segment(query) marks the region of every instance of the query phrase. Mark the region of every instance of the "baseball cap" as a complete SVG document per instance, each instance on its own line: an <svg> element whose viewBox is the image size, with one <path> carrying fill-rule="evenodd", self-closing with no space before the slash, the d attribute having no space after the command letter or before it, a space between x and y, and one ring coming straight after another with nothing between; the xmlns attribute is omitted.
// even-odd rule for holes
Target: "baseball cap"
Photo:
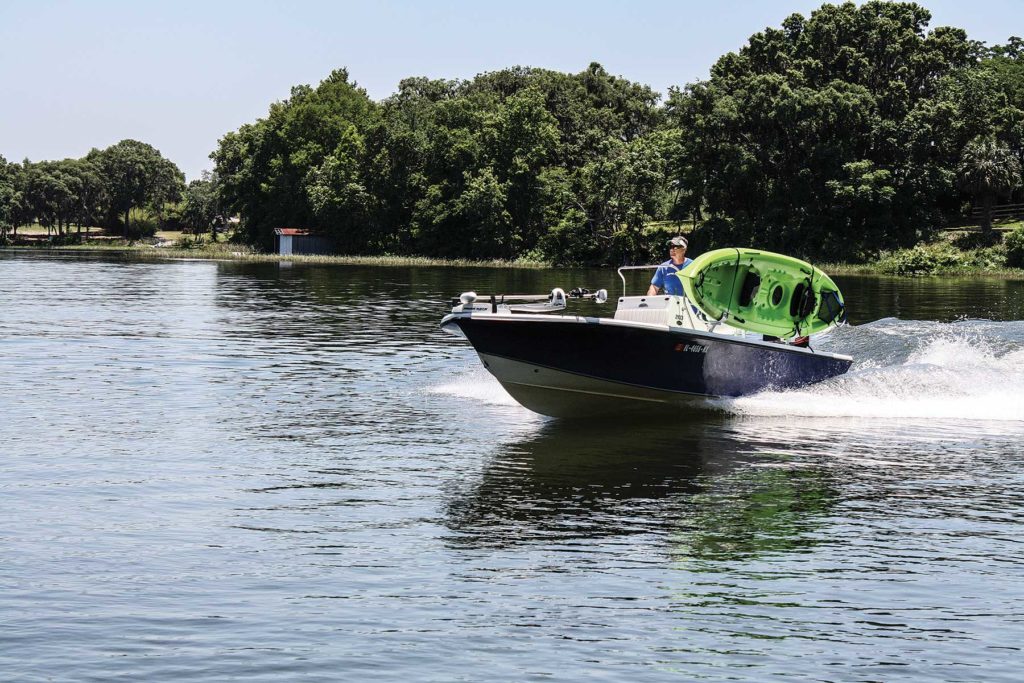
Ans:
<svg viewBox="0 0 1024 683"><path fill-rule="evenodd" d="M686 238L682 236L675 236L668 241L668 247L681 247L685 248L688 246L688 242Z"/></svg>

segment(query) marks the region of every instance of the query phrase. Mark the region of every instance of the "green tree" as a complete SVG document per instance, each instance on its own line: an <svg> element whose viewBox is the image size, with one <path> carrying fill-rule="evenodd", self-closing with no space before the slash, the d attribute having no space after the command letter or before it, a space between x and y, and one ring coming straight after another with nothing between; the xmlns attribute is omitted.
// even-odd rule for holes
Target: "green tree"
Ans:
<svg viewBox="0 0 1024 683"><path fill-rule="evenodd" d="M664 136L656 134L629 141L607 140L605 152L575 173L570 180L571 190L561 196L570 203L540 245L542 253L549 258L567 264L606 263L621 263L637 257L647 258L650 254L642 234L642 226L658 216L661 191L665 182Z"/></svg>
<svg viewBox="0 0 1024 683"><path fill-rule="evenodd" d="M110 209L106 183L97 150L93 150L85 157L78 160L72 160L67 171L76 178L76 201L74 213L74 219L80 234L82 226L90 226L99 225Z"/></svg>
<svg viewBox="0 0 1024 683"><path fill-rule="evenodd" d="M29 173L33 164L26 158L21 164L10 164L8 169L12 169L14 190L13 199L8 209L12 225L12 234L16 236L18 227L30 224L34 219L34 213L28 197L28 189Z"/></svg>
<svg viewBox="0 0 1024 683"><path fill-rule="evenodd" d="M32 215L49 233L53 231L62 236L76 215L80 181L71 171L73 160L46 161L25 165L25 174L24 197Z"/></svg>
<svg viewBox="0 0 1024 683"><path fill-rule="evenodd" d="M104 177L111 210L123 218L123 234L126 239L130 237L130 211L135 208L148 207L158 216L162 216L164 203L178 199L184 189L184 176L178 167L164 157L153 146L134 140L124 140L95 154Z"/></svg>
<svg viewBox="0 0 1024 683"><path fill-rule="evenodd" d="M353 124L340 132L340 138L333 151L326 155L318 165L310 169L305 180L306 195L313 218L322 227L334 235L339 249L349 253L363 251L373 240L373 227L375 219L373 213L374 199L367 190L363 176L363 160L365 156L363 137Z"/></svg>
<svg viewBox="0 0 1024 683"><path fill-rule="evenodd" d="M1020 226L1013 230L1005 237L1004 242L1006 250L1006 255L1007 265L1019 268L1024 268L1024 226Z"/></svg>
<svg viewBox="0 0 1024 683"><path fill-rule="evenodd" d="M675 215L705 213L732 224L730 239L807 256L847 257L888 246L914 243L927 228L941 221L940 210L956 207L955 168L965 141L984 131L990 120L976 112L957 78L974 67L977 51L962 30L942 27L925 32L931 15L916 3L874 2L822 6L808 18L795 14L776 27L754 35L739 52L726 54L712 68L709 80L671 91L665 113L679 134L677 146L667 154L679 197Z"/></svg>
<svg viewBox="0 0 1024 683"><path fill-rule="evenodd" d="M962 187L976 197L980 197L983 203L982 228L985 233L992 230L992 208L997 197L1019 187L1021 183L1021 166L1019 160L1009 147L991 137L980 137L970 142L964 149L959 168L959 176Z"/></svg>
<svg viewBox="0 0 1024 683"><path fill-rule="evenodd" d="M269 115L224 136L212 156L221 179L219 194L229 208L241 215L247 240L268 246L275 226L306 226L334 237L342 250L375 254L396 249L440 256L509 257L535 252L548 232L580 207L570 196L583 192L593 195L594 167L615 143L628 145L657 131L662 118L652 89L608 74L594 63L579 75L517 67L458 81L411 78L401 82L397 93L377 106L348 79L347 71L337 71L315 88L296 86L288 100L271 105ZM661 207L666 181L662 176L653 191L653 206ZM601 225L600 239L611 239L623 226ZM606 243L593 254L611 254ZM603 212L612 221L626 214Z"/></svg>
<svg viewBox="0 0 1024 683"><path fill-rule="evenodd" d="M195 233L201 233L209 231L213 242L217 239L216 227L224 220L218 192L218 180L217 175L208 171L204 171L201 179L191 181L186 188L184 194L184 205L182 209L182 221L185 228Z"/></svg>
<svg viewBox="0 0 1024 683"><path fill-rule="evenodd" d="M10 164L0 154L0 242L6 241L10 231L14 229L21 197L18 187L18 177L19 167L15 164Z"/></svg>
<svg viewBox="0 0 1024 683"><path fill-rule="evenodd" d="M610 259L631 241L622 239L624 212L598 209L593 198L608 190L594 186L600 176L594 170L613 153L625 158L624 148L657 130L661 121L656 94L649 88L607 74L601 66L594 63L578 75L518 67L485 74L464 82L411 79L402 82L397 94L383 103L382 124L370 139L373 162L369 191L379 198L385 234L406 235L418 252L441 256L512 257L531 252L562 263ZM657 214L667 184L662 174L650 189L652 214Z"/></svg>
<svg viewBox="0 0 1024 683"><path fill-rule="evenodd" d="M1005 45L992 47L987 58L980 64L982 72L991 77L992 85L998 96L990 98L990 108L994 122L992 129L997 139L1007 144L1017 157L1020 164L1024 165L1024 41L1017 37L1011 37Z"/></svg>
<svg viewBox="0 0 1024 683"><path fill-rule="evenodd" d="M333 72L315 88L300 85L292 88L290 99L272 104L267 116L224 136L211 156L220 180L219 194L226 208L242 217L245 235L250 242L270 246L274 228L287 226L307 227L335 238L349 250L360 251L372 240L371 216L358 213L365 198L358 189L363 186L367 163L364 138L378 122L379 110L362 89L350 81L346 69Z"/></svg>

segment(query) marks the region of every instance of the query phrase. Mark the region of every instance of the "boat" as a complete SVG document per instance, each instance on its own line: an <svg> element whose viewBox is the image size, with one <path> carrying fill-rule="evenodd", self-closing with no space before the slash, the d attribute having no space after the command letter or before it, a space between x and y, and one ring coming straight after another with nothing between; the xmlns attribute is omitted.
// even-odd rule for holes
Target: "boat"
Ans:
<svg viewBox="0 0 1024 683"><path fill-rule="evenodd" d="M545 295L481 295L467 291L451 301L452 309L440 322L443 330L468 339L484 366L516 401L533 412L560 418L577 418L634 411L650 414L673 414L694 406L707 406L708 400L804 386L844 374L852 364L851 356L817 352L806 339L785 340L746 330L724 321L728 316L711 317L687 296L657 295L626 296L625 270L653 269L659 266L627 266L617 269L624 288L611 318L565 313L570 302L581 307L608 302L607 290L555 289Z"/></svg>

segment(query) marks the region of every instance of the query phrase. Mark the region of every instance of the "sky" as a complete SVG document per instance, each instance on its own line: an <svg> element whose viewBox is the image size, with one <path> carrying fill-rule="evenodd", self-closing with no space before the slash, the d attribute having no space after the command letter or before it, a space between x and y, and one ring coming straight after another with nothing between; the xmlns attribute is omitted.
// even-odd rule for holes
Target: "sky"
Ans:
<svg viewBox="0 0 1024 683"><path fill-rule="evenodd" d="M659 92L707 77L711 65L724 53L740 49L751 35L797 11L807 17L822 1L675 0L471 2L392 0L366 2L179 0L174 2L94 0L90 2L0 0L0 154L11 161L72 158L130 137L153 145L194 180L213 165L208 157L222 135L264 115L271 102L287 98L292 85L318 83L334 68L347 67L351 76L375 101L388 97L404 77L463 78L517 64L577 73L596 60L611 73L651 86ZM951 25L966 29L970 38L996 45L1024 32L1024 0L921 0L934 16L930 26Z"/></svg>

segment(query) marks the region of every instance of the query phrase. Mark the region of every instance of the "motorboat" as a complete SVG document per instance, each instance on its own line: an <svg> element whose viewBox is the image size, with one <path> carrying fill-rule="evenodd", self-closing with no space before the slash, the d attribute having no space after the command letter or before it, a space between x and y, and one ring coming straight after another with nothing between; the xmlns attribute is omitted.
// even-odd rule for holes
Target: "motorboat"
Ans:
<svg viewBox="0 0 1024 683"><path fill-rule="evenodd" d="M535 412L552 417L582 417L626 411L673 412L715 399L804 386L845 374L853 362L850 356L816 351L806 338L786 340L754 333L709 317L685 295L627 296L625 270L652 269L659 266L627 266L617 270L624 286L612 318L565 313L568 303L575 299L602 304L608 301L607 290L555 289L545 295L480 295L469 291L452 300L452 311L441 320L441 328L469 340L484 366L517 402Z"/></svg>

